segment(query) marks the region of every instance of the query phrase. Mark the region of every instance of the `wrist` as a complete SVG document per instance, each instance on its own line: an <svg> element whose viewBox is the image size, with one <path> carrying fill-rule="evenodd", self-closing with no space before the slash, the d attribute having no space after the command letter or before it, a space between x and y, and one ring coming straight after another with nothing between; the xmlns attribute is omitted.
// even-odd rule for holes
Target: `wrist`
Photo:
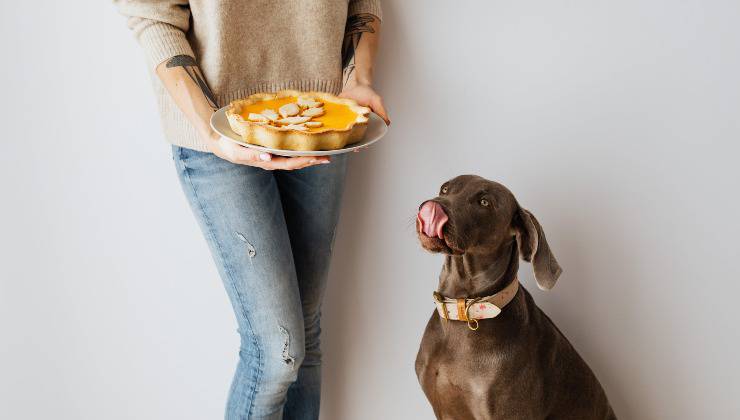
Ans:
<svg viewBox="0 0 740 420"><path fill-rule="evenodd" d="M210 124L210 120L213 113L212 111L208 113L201 113L201 114L195 123L196 130L201 138L205 140L218 140L221 136L213 130Z"/></svg>
<svg viewBox="0 0 740 420"><path fill-rule="evenodd" d="M357 87L372 87L372 85L371 81L367 79L363 79L351 78L345 83L344 90Z"/></svg>
<svg viewBox="0 0 740 420"><path fill-rule="evenodd" d="M357 85L370 86L372 85L372 77L369 75L356 75L355 78L355 82Z"/></svg>
<svg viewBox="0 0 740 420"><path fill-rule="evenodd" d="M205 140L218 140L221 136L209 127L210 128L206 129L198 130L200 138L204 139Z"/></svg>
<svg viewBox="0 0 740 420"><path fill-rule="evenodd" d="M199 134L200 138L205 142L207 147L209 151L213 151L213 146L215 146L219 140L221 136L217 133L211 129L207 131L201 131Z"/></svg>
<svg viewBox="0 0 740 420"><path fill-rule="evenodd" d="M372 76L373 73L372 68L363 68L361 69L355 66L356 67L350 67L345 70L347 74L345 85L345 88L359 86L372 86L373 77Z"/></svg>

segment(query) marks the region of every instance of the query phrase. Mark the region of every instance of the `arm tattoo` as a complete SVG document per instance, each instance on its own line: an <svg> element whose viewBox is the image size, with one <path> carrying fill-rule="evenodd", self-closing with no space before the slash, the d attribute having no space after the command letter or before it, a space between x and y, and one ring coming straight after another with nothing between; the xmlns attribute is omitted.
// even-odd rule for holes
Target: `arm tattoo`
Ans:
<svg viewBox="0 0 740 420"><path fill-rule="evenodd" d="M166 64L166 68L182 67L185 71L192 81L196 83L206 98L210 106L215 109L219 109L215 96L208 86L200 71L194 58L187 55L179 55L171 58Z"/></svg>
<svg viewBox="0 0 740 420"><path fill-rule="evenodd" d="M359 14L348 17L345 30L344 39L342 47L342 64L344 84L348 82L351 74L354 72L355 66L354 58L356 49L359 44L361 36L365 32L374 33L375 31L371 24L377 19L371 14Z"/></svg>

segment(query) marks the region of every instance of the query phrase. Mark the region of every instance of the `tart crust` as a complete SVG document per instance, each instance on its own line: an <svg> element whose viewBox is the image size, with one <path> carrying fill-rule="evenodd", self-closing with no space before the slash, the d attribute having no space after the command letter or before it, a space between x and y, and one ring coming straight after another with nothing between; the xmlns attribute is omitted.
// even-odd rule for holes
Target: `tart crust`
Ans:
<svg viewBox="0 0 740 420"><path fill-rule="evenodd" d="M359 105L354 100L341 98L325 92L304 92L293 90L284 90L274 93L256 93L244 99L232 101L225 114L232 130L241 136L243 140L247 143L275 149L302 151L336 150L361 140L367 128L370 109ZM355 121L349 123L347 127L342 129L326 128L302 131L255 122L247 120L241 115L244 107L263 101L288 97L305 97L314 98L322 102L328 102L345 105L357 115Z"/></svg>

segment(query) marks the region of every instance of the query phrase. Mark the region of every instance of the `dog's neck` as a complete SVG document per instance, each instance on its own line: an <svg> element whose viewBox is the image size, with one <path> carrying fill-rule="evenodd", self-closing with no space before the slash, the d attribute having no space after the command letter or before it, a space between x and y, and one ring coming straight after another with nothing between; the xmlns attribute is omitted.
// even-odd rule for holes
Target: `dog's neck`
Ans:
<svg viewBox="0 0 740 420"><path fill-rule="evenodd" d="M471 298L492 295L504 289L517 276L519 254L516 242L513 238L510 243L503 244L496 252L489 254L477 254L447 255L440 275L438 291L441 295L452 298Z"/></svg>

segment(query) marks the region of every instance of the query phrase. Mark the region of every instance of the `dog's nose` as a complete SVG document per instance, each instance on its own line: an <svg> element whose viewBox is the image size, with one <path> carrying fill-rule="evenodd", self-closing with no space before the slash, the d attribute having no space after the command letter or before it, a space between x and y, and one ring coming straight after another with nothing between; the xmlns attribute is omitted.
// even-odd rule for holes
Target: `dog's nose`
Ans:
<svg viewBox="0 0 740 420"><path fill-rule="evenodd" d="M443 226L447 223L448 218L441 205L431 200L424 202L418 213L417 218L420 224L420 229L427 237L437 237L443 240Z"/></svg>

